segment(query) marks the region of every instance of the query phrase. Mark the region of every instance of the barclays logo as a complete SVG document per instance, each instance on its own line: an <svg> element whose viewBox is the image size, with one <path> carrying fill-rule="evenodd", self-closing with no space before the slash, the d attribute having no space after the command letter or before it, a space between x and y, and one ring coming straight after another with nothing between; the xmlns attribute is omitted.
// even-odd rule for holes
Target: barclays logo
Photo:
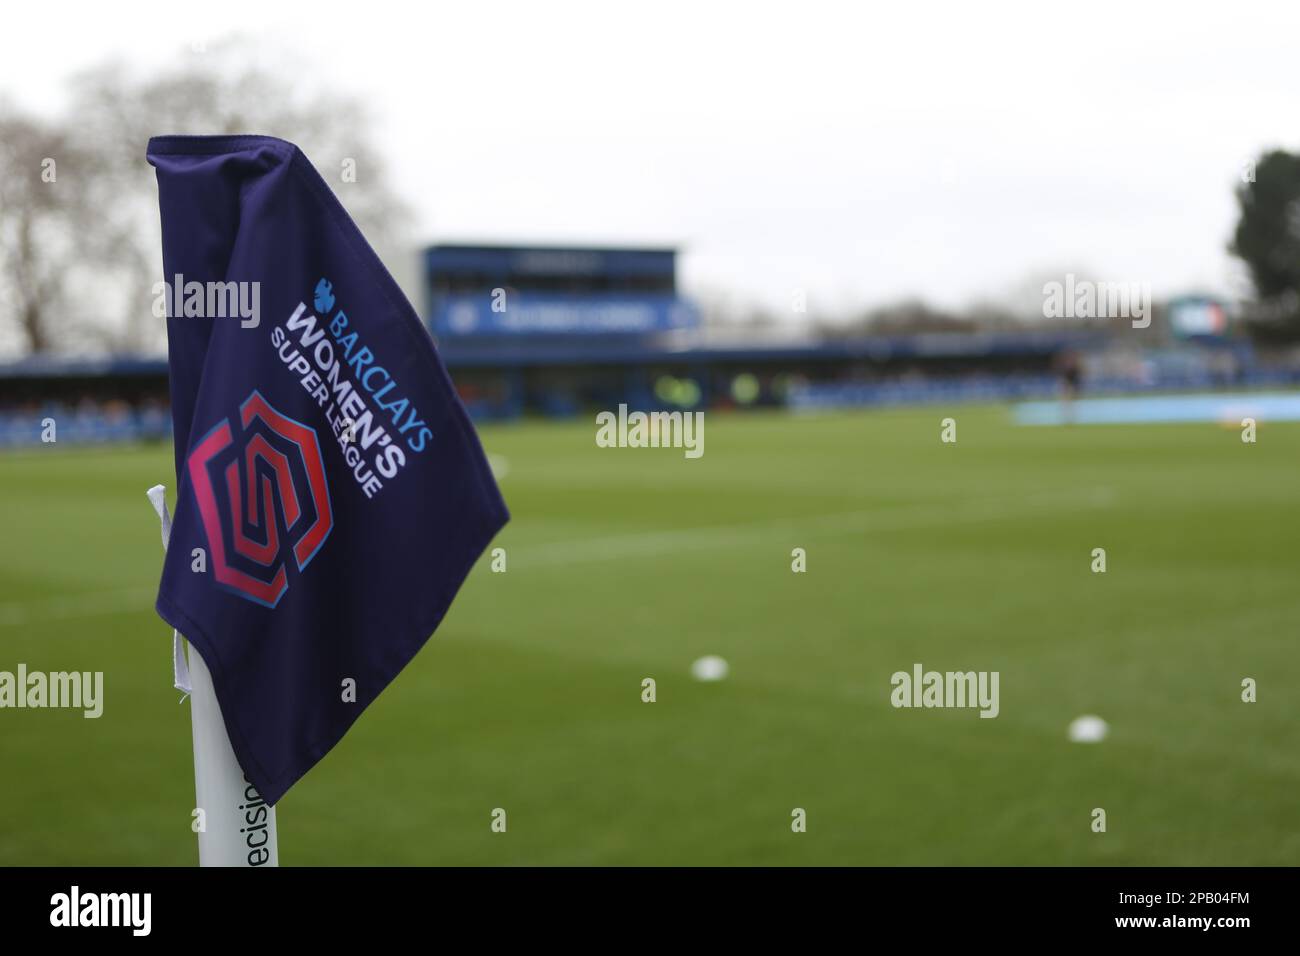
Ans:
<svg viewBox="0 0 1300 956"><path fill-rule="evenodd" d="M332 284L325 278L321 278L315 287L314 298L314 304L317 314L326 315L331 312L336 301L333 293Z"/></svg>

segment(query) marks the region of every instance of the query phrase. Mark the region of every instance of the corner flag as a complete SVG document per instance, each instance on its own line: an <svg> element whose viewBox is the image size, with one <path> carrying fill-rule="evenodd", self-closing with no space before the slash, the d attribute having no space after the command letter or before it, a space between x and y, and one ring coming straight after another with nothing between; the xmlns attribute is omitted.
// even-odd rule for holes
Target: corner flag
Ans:
<svg viewBox="0 0 1300 956"><path fill-rule="evenodd" d="M509 518L473 427L416 312L320 175L295 145L264 136L166 137L150 139L147 156L157 172L168 299L168 340L178 497L156 608L161 617L186 637L208 666L232 748L263 800L272 805L331 748L436 630L473 563Z"/></svg>

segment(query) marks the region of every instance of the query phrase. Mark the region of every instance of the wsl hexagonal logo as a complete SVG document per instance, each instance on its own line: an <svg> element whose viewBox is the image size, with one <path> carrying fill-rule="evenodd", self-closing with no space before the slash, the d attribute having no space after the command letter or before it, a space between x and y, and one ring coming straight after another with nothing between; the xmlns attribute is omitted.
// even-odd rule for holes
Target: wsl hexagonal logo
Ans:
<svg viewBox="0 0 1300 956"><path fill-rule="evenodd" d="M321 449L314 429L277 411L255 389L241 405L237 419L223 420L197 443L188 457L187 468L208 543L211 564L217 582L239 596L274 609L289 587L288 563L301 573L326 541L334 523Z"/></svg>

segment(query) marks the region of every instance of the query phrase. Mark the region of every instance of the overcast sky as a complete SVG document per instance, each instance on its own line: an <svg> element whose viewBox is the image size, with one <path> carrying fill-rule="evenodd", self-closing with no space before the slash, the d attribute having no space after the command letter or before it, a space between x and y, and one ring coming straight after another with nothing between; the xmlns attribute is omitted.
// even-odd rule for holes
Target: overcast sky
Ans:
<svg viewBox="0 0 1300 956"><path fill-rule="evenodd" d="M64 76L117 54L145 67L169 62L193 43L241 31L297 53L324 85L349 91L372 105L397 190L411 204L421 240L514 240L681 244L684 284L789 312L793 290L806 290L811 310L842 311L916 295L946 306L1002 295L1028 278L1074 268L1100 279L1149 281L1157 296L1195 288L1228 291L1237 272L1225 249L1236 216L1232 191L1244 164L1264 147L1300 144L1300 79L1294 52L1300 17L1294 4L1215 3L1213 11L1194 13L1188 4L988 4L838 4L590 3L261 3L139 5L152 11L124 14L119 4L6 4L0 33L0 90L34 111L59 109Z"/></svg>

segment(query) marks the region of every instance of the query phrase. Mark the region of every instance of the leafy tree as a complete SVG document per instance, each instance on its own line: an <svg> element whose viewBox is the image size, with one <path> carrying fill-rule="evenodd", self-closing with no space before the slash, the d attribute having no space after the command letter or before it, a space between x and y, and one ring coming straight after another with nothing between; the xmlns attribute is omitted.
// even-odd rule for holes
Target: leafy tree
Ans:
<svg viewBox="0 0 1300 956"><path fill-rule="evenodd" d="M1252 324L1259 333L1272 337L1300 337L1300 156L1279 150L1266 152L1247 172L1235 193L1241 214L1230 249L1247 267L1257 298Z"/></svg>

